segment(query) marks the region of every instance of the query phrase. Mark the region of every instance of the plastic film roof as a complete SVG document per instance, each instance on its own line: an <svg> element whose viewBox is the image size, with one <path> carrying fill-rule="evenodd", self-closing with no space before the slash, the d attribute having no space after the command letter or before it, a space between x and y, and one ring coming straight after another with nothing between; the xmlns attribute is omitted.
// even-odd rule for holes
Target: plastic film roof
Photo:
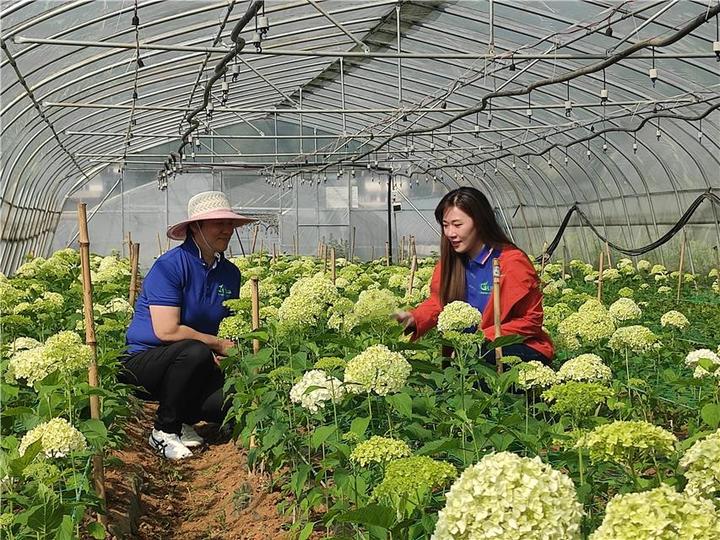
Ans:
<svg viewBox="0 0 720 540"><path fill-rule="evenodd" d="M557 225L572 202L585 203L599 225L646 225L660 232L704 190L719 187L720 66L712 49L717 38L717 1L431 1L425 2L280 0L257 3L259 15L269 19L269 29L257 48L253 42L257 18L252 17L239 34L247 43L209 90L211 105L194 117L201 123L188 140L204 139L192 160L193 142L182 150L185 171L255 166L271 185L280 187L300 171L312 174L352 167L390 169L410 181L431 179L450 188L469 183L486 191L500 210L511 216L519 208L533 209L537 220ZM158 172L149 179L162 184L170 152L179 149L189 112L203 104L203 93L219 62L232 47L231 30L254 3L246 1L3 1L0 14L2 44L0 110L2 153L1 267L13 269L27 252L47 252L66 199L111 165L120 169L139 163ZM599 71L592 66L647 39L670 39L698 17L702 22L668 45L643 48ZM274 121L302 125L303 141L279 152L267 127ZM712 227L720 244L717 210L705 210L700 221ZM204 151L208 134L227 144L225 153ZM265 153L248 155L244 148L267 139ZM570 79L524 92L529 85L569 75ZM490 93L510 90L520 95L482 99ZM234 126L251 135L224 139Z"/></svg>

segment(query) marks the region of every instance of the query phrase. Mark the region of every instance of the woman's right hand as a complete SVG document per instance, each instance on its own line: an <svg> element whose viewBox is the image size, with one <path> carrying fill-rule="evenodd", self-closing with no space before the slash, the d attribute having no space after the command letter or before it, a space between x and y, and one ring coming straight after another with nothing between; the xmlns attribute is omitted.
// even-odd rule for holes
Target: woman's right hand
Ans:
<svg viewBox="0 0 720 540"><path fill-rule="evenodd" d="M229 355L229 350L237 346L233 340L218 338L217 342L213 350L220 356L225 357Z"/></svg>
<svg viewBox="0 0 720 540"><path fill-rule="evenodd" d="M415 320L413 316L410 312L406 311L396 311L393 315L396 321L402 324L405 330L414 330L416 325Z"/></svg>

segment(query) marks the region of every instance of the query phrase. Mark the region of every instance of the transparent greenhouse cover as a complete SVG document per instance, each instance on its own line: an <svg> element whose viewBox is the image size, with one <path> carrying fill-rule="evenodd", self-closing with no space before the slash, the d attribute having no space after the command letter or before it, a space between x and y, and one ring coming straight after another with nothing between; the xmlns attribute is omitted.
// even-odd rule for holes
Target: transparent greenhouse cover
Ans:
<svg viewBox="0 0 720 540"><path fill-rule="evenodd" d="M438 230L431 212L443 193L459 185L474 185L489 195L500 220L521 248L537 255L552 240L568 209L576 203L601 234L622 247L638 247L656 240L670 228L697 197L720 186L720 75L717 1L309 1L14 1L0 3L2 48L0 108L2 153L0 270L11 273L28 254L43 255L77 241L76 202L87 202L93 251L121 250L128 231L140 245L143 265L166 248L165 227L183 217L188 197L205 189L224 189L238 210L261 220L258 236L246 226L230 247L237 254L249 249L253 240L267 248L312 253L323 239L364 258L381 255L389 238L396 250L403 237L415 236L419 255L437 250ZM683 234L689 241L691 264L701 267L716 263L720 241L719 208L708 199L699 206L684 230L655 257L672 257ZM561 244L564 255L594 259L601 244L587 226L573 216ZM234 45L232 30L254 8L238 36L247 41L222 72L221 62ZM190 112L198 107L197 126L179 152ZM630 55L618 54L645 42Z"/></svg>

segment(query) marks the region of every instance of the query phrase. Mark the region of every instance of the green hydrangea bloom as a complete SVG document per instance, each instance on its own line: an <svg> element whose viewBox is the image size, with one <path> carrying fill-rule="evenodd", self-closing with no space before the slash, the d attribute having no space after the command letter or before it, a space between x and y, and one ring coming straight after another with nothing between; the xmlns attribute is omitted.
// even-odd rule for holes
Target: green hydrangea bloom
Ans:
<svg viewBox="0 0 720 540"><path fill-rule="evenodd" d="M618 290L618 296L624 298L633 298L634 296L634 291L632 288L628 287L623 287Z"/></svg>
<svg viewBox="0 0 720 540"><path fill-rule="evenodd" d="M577 312L570 315L559 324L557 329L559 342L570 350L577 350L583 345L596 345L605 339L609 338L615 330L615 324L614 320L600 303L595 301L587 301Z"/></svg>
<svg viewBox="0 0 720 540"><path fill-rule="evenodd" d="M336 288L329 279L321 274L308 278L301 278L291 287L289 296L283 301L279 309L278 318L282 328L287 332L305 332L326 322L328 308L335 303L339 296Z"/></svg>
<svg viewBox="0 0 720 540"><path fill-rule="evenodd" d="M554 329L566 318L574 312L567 303L559 302L551 306L544 306L544 317L543 322L547 328Z"/></svg>
<svg viewBox="0 0 720 540"><path fill-rule="evenodd" d="M403 441L397 439L378 436L373 436L368 440L357 445L350 455L350 460L355 463L363 467L367 466L371 463L386 463L396 459L409 456L411 453L409 446Z"/></svg>
<svg viewBox="0 0 720 540"><path fill-rule="evenodd" d="M252 330L252 326L248 317L246 314L238 314L223 318L219 326L218 336L222 338L236 340L239 336Z"/></svg>
<svg viewBox="0 0 720 540"><path fill-rule="evenodd" d="M696 497L715 498L720 490L720 429L706 437L695 442L685 453L680 461L680 465L685 471L685 476L688 481L685 491L688 495Z"/></svg>
<svg viewBox="0 0 720 540"><path fill-rule="evenodd" d="M330 371L334 369L341 369L345 368L346 364L345 360L337 357L324 357L316 361L314 365L315 369Z"/></svg>
<svg viewBox="0 0 720 540"><path fill-rule="evenodd" d="M399 391L404 386L412 368L402 354L389 350L385 345L376 345L370 347L350 360L346 367L344 377L348 392L356 393L365 392L374 392L380 395L385 395Z"/></svg>
<svg viewBox="0 0 720 540"><path fill-rule="evenodd" d="M84 451L87 447L86 440L82 433L75 428L66 420L62 418L54 418L49 421L41 424L32 429L25 434L22 439L18 450L19 454L23 455L29 446L37 440L42 440L42 450L47 457L64 457L68 454L74 451Z"/></svg>
<svg viewBox="0 0 720 540"><path fill-rule="evenodd" d="M440 333L445 334L450 331L455 332L462 332L467 329L471 328L480 324L482 317L481 312L466 302L460 301L454 301L445 305L438 318L437 328Z"/></svg>
<svg viewBox="0 0 720 540"><path fill-rule="evenodd" d="M531 458L518 456L509 452L486 455L481 461L465 470L446 495L446 505L440 512L436 528L432 536L432 540L510 539L537 540L558 539L567 540L580 538L580 524L583 513L581 504L577 500L573 482L569 477L542 462L539 457Z"/></svg>
<svg viewBox="0 0 720 540"><path fill-rule="evenodd" d="M658 337L650 330L646 327L641 325L633 325L631 326L618 328L612 335L608 343L611 349L618 351L626 348L634 352L639 353L646 352L654 348L659 344Z"/></svg>
<svg viewBox="0 0 720 540"><path fill-rule="evenodd" d="M22 472L22 476L26 479L32 479L49 486L58 481L61 476L61 472L59 468L53 464L45 461L40 461L27 465Z"/></svg>
<svg viewBox="0 0 720 540"><path fill-rule="evenodd" d="M558 379L556 372L551 368L536 360L531 361L519 364L518 373L518 386L524 389L528 389L540 387L548 387L557 383Z"/></svg>
<svg viewBox="0 0 720 540"><path fill-rule="evenodd" d="M627 321L639 319L642 315L642 311L638 305L630 298L620 298L611 305L608 310L611 316L617 321Z"/></svg>
<svg viewBox="0 0 720 540"><path fill-rule="evenodd" d="M610 368L605 365L601 357L595 354L589 353L582 354L565 362L558 371L558 376L561 381L608 382L612 377L612 372Z"/></svg>
<svg viewBox="0 0 720 540"><path fill-rule="evenodd" d="M642 421L616 421L597 427L579 440L576 447L588 449L593 461L611 461L622 464L633 464L654 455L667 455L672 453L677 439L673 434L658 426Z"/></svg>
<svg viewBox="0 0 720 540"><path fill-rule="evenodd" d="M614 395L613 390L598 383L588 382L569 381L564 383L558 384L543 392L542 397L545 401L551 403L551 410L559 414L569 414L576 418L580 418L588 416L600 405L606 402L606 400Z"/></svg>
<svg viewBox="0 0 720 540"><path fill-rule="evenodd" d="M373 491L373 498L382 502L386 502L395 507L400 506L400 501L411 501L419 505L426 495L437 489L441 488L457 477L457 472L454 466L450 463L434 460L426 456L415 456L401 458L390 462L387 466L383 480Z"/></svg>
<svg viewBox="0 0 720 540"><path fill-rule="evenodd" d="M280 366L268 372L268 378L274 383L279 385L292 383L295 373L291 367L287 366Z"/></svg>
<svg viewBox="0 0 720 540"><path fill-rule="evenodd" d="M92 359L92 352L91 348L83 343L80 337L76 332L68 331L62 331L47 339L45 343L44 353L51 359L51 361L61 373L68 375L88 367Z"/></svg>
<svg viewBox="0 0 720 540"><path fill-rule="evenodd" d="M664 484L659 487L648 491L614 496L607 505L604 520L598 529L590 535L590 540L617 540L621 539L664 540L711 540L720 538L720 517L712 503L708 500L695 498L682 493L678 493L670 486Z"/></svg>
<svg viewBox="0 0 720 540"><path fill-rule="evenodd" d="M662 327L673 327L678 329L683 330L689 327L690 323L686 316L680 312L676 310L670 310L661 316L661 320L660 320Z"/></svg>
<svg viewBox="0 0 720 540"><path fill-rule="evenodd" d="M359 295L358 299L353 308L352 314L358 324L383 325L390 324L393 312L397 311L398 305L398 299L394 293L386 289L363 290Z"/></svg>

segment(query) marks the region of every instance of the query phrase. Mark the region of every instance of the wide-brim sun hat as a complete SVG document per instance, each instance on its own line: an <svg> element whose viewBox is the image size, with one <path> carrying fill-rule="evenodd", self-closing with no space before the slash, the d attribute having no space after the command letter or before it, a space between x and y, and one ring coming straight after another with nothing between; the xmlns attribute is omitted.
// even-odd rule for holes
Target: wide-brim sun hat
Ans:
<svg viewBox="0 0 720 540"><path fill-rule="evenodd" d="M228 198L223 192L217 191L206 191L194 195L188 202L188 218L169 227L167 231L167 235L170 239L177 240L185 240L188 225L193 222L207 220L233 220L233 227L237 227L257 220L239 214L233 211Z"/></svg>

